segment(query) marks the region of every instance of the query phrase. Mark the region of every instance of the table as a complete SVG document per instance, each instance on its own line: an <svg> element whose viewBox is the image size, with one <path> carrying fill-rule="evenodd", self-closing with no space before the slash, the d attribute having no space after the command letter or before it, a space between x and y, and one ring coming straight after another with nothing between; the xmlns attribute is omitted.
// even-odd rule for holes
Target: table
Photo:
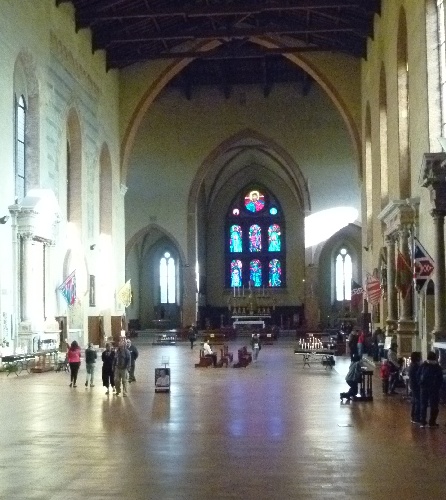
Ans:
<svg viewBox="0 0 446 500"><path fill-rule="evenodd" d="M304 363L303 366L305 369L305 366L311 367L310 361L319 361L326 369L328 368L332 369L335 364L334 356L336 351L324 349L320 350L315 350L295 349L294 352L296 354L302 354Z"/></svg>
<svg viewBox="0 0 446 500"><path fill-rule="evenodd" d="M35 361L35 354L17 354L15 355L9 355L1 357L2 363L8 373L7 377L11 373L15 373L18 376L24 368L30 373Z"/></svg>

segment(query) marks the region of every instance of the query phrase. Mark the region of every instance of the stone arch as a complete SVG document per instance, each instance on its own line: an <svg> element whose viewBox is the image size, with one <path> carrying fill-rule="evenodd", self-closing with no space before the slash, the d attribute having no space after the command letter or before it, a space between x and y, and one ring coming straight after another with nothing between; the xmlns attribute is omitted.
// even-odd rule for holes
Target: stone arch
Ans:
<svg viewBox="0 0 446 500"><path fill-rule="evenodd" d="M397 73L398 117L399 158L399 198L403 199L410 198L411 194L410 150L409 135L409 78L408 55L408 41L406 13L402 6L399 13L397 44Z"/></svg>
<svg viewBox="0 0 446 500"><path fill-rule="evenodd" d="M200 193L200 188L207 174L212 168L218 157L237 146L252 141L262 150L274 153L281 160L281 164L286 173L288 181L292 191L295 195L299 205L305 213L309 213L311 206L309 191L306 181L299 166L291 156L280 146L274 141L251 129L245 129L228 138L214 148L204 160L198 169L190 187L187 207L188 219L187 244L187 256L189 261L195 260L196 256L197 226L196 208L198 204Z"/></svg>
<svg viewBox="0 0 446 500"><path fill-rule="evenodd" d="M366 217L366 223L365 225L367 234L365 240L368 246L372 245L373 226L372 222L373 210L373 171L372 148L372 129L371 118L370 103L367 103L366 108L364 141L365 171L365 175L363 180L365 201L366 211L365 209Z"/></svg>
<svg viewBox="0 0 446 500"><path fill-rule="evenodd" d="M31 54L27 50L22 50L18 55L14 67L14 93L17 99L20 95L24 95L26 106L25 141L26 190L40 187L40 90L37 75L36 64Z"/></svg>
<svg viewBox="0 0 446 500"><path fill-rule="evenodd" d="M153 320L160 319L161 312L158 293L159 293L159 267L156 266L156 262L165 250L169 250L178 261L176 281L177 294L175 304L169 304L164 308L171 321L170 327L178 327L181 322L181 312L184 299L184 279L183 275L186 270L184 253L176 238L169 232L157 224L152 223L138 231L126 244L126 279L132 279L132 289L135 290L134 301L128 309L129 317L138 318L144 327L148 328ZM147 283L152 284L147 287Z"/></svg>
<svg viewBox="0 0 446 500"><path fill-rule="evenodd" d="M74 107L69 109L67 116L66 151L67 179L67 221L76 224L81 232L82 224L82 138L81 127L78 113Z"/></svg>
<svg viewBox="0 0 446 500"><path fill-rule="evenodd" d="M389 184L388 161L388 137L387 139L388 129L387 102L387 84L384 64L382 62L380 72L379 95L379 127L380 149L380 180L381 184L380 188L381 196L381 208L385 207L389 201Z"/></svg>
<svg viewBox="0 0 446 500"><path fill-rule="evenodd" d="M142 96L137 104L126 128L121 145L121 183L126 182L129 159L137 131L146 113L156 97L168 83L172 79L194 59L188 58L178 61L174 61L164 68ZM299 66L311 75L314 79L325 91L343 118L352 141L358 164L361 164L361 142L358 127L346 104L335 87L316 65L303 55L287 54L286 57L293 63ZM276 48L284 45L280 42L269 38L253 37L251 41L265 47ZM210 42L201 42L195 45L194 49L198 51L206 51L211 50L223 42L212 41Z"/></svg>
<svg viewBox="0 0 446 500"><path fill-rule="evenodd" d="M112 221L113 191L112 168L110 152L107 144L105 142L101 149L99 161L99 183L100 187L99 200L99 230L100 234L112 235Z"/></svg>

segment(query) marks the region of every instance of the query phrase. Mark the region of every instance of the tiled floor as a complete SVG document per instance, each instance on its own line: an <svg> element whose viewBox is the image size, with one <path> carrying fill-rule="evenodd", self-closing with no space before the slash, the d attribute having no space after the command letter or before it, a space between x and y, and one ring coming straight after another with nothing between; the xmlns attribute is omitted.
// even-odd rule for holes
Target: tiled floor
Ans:
<svg viewBox="0 0 446 500"><path fill-rule="evenodd" d="M78 388L70 390L68 374L52 372L20 376L0 374L0 499L78 500L99 499L292 499L441 499L446 498L446 407L441 408L439 429L419 429L409 423L409 403L401 396L385 397L380 394L378 380L375 386L375 401L340 405L339 392L344 389L348 359L339 359L334 370L325 370L320 364L304 369L300 357L293 354L293 343L285 340L262 349L257 363L243 369L193 368L198 356L197 346L192 352L187 344L167 347L153 346L143 339L136 339L140 354L136 369L137 382L130 386L128 398L106 396L100 380L100 363L96 371L96 387L87 390L83 385L85 372L82 366ZM154 394L154 368L160 366L161 356L169 356L172 382L171 394ZM243 343L239 341L231 344L233 352Z"/></svg>

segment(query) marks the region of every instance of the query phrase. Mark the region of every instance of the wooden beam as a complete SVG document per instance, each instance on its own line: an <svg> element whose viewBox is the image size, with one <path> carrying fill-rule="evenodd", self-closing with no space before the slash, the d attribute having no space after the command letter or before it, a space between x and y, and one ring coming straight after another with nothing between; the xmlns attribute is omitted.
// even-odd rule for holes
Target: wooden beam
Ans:
<svg viewBox="0 0 446 500"><path fill-rule="evenodd" d="M270 0L256 1L238 1L230 4L206 5L177 8L173 7L155 8L145 12L141 9L131 12L127 8L121 12L108 12L114 3L106 4L100 9L92 8L81 9L78 14L78 21L85 27L102 22L127 19L141 19L171 17L179 17L183 19L248 15L252 15L276 12L305 11L335 9L355 9L365 12L380 12L381 0L290 0L283 2L274 2Z"/></svg>

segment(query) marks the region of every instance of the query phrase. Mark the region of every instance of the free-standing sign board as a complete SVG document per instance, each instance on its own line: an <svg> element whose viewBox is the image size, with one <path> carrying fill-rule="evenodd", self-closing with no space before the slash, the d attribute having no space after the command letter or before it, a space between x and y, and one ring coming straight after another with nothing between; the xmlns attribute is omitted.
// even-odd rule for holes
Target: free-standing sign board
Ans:
<svg viewBox="0 0 446 500"><path fill-rule="evenodd" d="M170 368L163 367L165 368L155 368L155 392L170 392Z"/></svg>

